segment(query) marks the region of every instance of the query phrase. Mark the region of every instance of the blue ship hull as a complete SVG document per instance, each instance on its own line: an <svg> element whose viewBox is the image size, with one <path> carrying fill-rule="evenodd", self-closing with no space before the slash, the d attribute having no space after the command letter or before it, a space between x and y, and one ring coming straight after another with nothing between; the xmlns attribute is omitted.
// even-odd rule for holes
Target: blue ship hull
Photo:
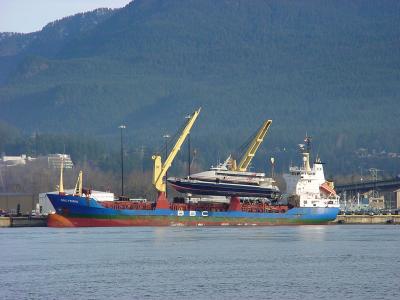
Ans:
<svg viewBox="0 0 400 300"><path fill-rule="evenodd" d="M284 213L254 213L239 211L187 211L167 209L151 209L147 210L121 209L106 208L93 199L84 197L70 195L48 194L48 197L56 210L56 214L50 215L48 225L51 227L75 227L98 226L228 226L259 225L263 226L270 225L290 225L313 224L324 224L335 219L339 211L339 208L293 208Z"/></svg>

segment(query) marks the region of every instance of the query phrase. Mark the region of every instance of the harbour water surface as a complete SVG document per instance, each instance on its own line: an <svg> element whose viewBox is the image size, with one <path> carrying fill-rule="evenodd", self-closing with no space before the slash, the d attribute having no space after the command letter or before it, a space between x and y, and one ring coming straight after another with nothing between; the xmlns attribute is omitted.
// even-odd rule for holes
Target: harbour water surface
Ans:
<svg viewBox="0 0 400 300"><path fill-rule="evenodd" d="M65 229L39 228L12 228L0 229L0 299L189 299L390 299L400 299L400 226L390 225L334 226L260 227L244 228L153 228L147 227L131 228L87 228Z"/></svg>

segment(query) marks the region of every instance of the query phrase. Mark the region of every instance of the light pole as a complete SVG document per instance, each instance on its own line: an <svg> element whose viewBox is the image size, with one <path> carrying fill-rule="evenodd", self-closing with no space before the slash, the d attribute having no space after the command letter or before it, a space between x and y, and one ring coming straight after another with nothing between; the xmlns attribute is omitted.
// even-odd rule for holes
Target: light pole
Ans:
<svg viewBox="0 0 400 300"><path fill-rule="evenodd" d="M274 168L275 158L273 157L270 158L271 166L271 177L273 180L274 176Z"/></svg>
<svg viewBox="0 0 400 300"><path fill-rule="evenodd" d="M164 140L165 138L165 160L167 159L168 153L168 140L170 137L170 135L169 134L165 134L166 135L163 135ZM168 195L168 188L167 184L168 172L166 172L165 175L165 182L166 186L166 190L165 192L167 198Z"/></svg>
<svg viewBox="0 0 400 300"><path fill-rule="evenodd" d="M125 195L124 194L124 163L123 156L124 158L123 141L123 129L127 128L126 127L125 125L121 125L117 128L120 128L121 136L120 135L121 141L121 196Z"/></svg>
<svg viewBox="0 0 400 300"><path fill-rule="evenodd" d="M190 178L191 171L190 167L191 163L191 146L190 141L191 143L190 136L190 131L188 134L188 178ZM189 122L192 117L191 115L188 115L185 117L188 121Z"/></svg>

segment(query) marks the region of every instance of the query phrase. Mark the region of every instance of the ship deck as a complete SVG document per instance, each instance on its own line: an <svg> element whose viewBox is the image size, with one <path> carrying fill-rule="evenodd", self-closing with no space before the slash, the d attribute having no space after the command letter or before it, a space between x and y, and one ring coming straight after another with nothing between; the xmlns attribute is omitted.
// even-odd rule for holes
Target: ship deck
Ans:
<svg viewBox="0 0 400 300"><path fill-rule="evenodd" d="M198 211L221 212L225 212L229 211L229 204L225 203L170 203L169 208L170 210L179 211ZM149 202L120 201L105 201L99 203L105 208L110 208L118 210L155 210L155 203ZM267 203L250 203L241 203L240 207L240 211L244 212L263 213L284 213L288 211L288 206L284 205L271 205Z"/></svg>

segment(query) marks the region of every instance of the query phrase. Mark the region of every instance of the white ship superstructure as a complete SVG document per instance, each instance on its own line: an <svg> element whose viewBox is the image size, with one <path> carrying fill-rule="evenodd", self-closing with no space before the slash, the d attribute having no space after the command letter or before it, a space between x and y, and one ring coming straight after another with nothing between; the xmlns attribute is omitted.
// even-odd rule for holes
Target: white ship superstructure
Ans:
<svg viewBox="0 0 400 300"><path fill-rule="evenodd" d="M311 168L310 163L310 152L309 148L310 138L307 137L305 141L307 145L306 149L304 145L300 145L303 157L303 167L289 167L289 174L284 174L283 176L286 182L287 188L287 194L290 196L298 196L299 203L297 204L301 207L339 207L339 197L336 193L333 187L333 183L329 182L325 179L323 165L323 164L318 157Z"/></svg>

